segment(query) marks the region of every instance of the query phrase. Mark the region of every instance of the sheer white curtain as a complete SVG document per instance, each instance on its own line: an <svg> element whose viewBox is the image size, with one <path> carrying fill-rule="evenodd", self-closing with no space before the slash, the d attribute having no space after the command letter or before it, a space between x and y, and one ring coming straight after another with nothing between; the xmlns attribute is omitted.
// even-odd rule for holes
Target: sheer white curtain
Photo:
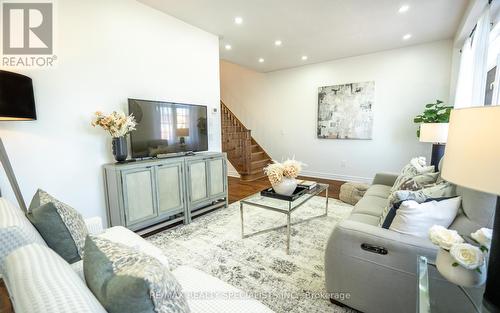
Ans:
<svg viewBox="0 0 500 313"><path fill-rule="evenodd" d="M462 50L455 102L455 108L460 108L474 106L480 106L484 105L488 54L489 38L491 28L490 9L488 8L481 16L478 22L473 36L467 39L464 44Z"/></svg>

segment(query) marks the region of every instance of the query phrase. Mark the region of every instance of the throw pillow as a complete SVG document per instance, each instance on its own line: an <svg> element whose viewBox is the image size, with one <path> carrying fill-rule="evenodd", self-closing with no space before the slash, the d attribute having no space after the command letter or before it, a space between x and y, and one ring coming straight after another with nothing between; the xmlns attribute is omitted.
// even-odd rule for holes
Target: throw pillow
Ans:
<svg viewBox="0 0 500 313"><path fill-rule="evenodd" d="M130 247L100 237L88 236L85 245L85 255L83 260L84 276L89 288L109 313L134 313L138 312L179 313L190 312L190 310L179 283L166 267L161 264L157 259Z"/></svg>
<svg viewBox="0 0 500 313"><path fill-rule="evenodd" d="M395 204L405 201L409 200L413 200L419 203L422 203L429 199L442 198L448 198L456 195L455 190L455 185L445 181L440 182L442 183L431 184L422 189L414 191L410 190L399 190L392 193L391 194L388 199L388 206L385 207L380 218L379 227L382 227L386 219L386 217Z"/></svg>
<svg viewBox="0 0 500 313"><path fill-rule="evenodd" d="M38 189L31 202L29 208L30 213L36 208L48 203L53 203L56 209L57 213L60 217L70 234L78 251L79 256L83 258L85 239L88 233L83 217L74 209L68 205L58 200L46 192L40 189Z"/></svg>
<svg viewBox="0 0 500 313"><path fill-rule="evenodd" d="M398 190L391 194L390 199L391 203L390 204L403 201L410 200L414 200L419 203L425 202L428 198L438 198L451 197L456 194L455 189L456 189L455 185L445 181L442 182L425 186L426 187L419 190Z"/></svg>
<svg viewBox="0 0 500 313"><path fill-rule="evenodd" d="M400 207L402 203L403 203L408 200L404 200L393 204L392 206L388 211L381 227L385 229L389 229L393 221L397 211ZM429 198L421 202L417 201L415 202L422 203L433 201L439 201L446 200L451 198L453 197L444 197L440 198Z"/></svg>
<svg viewBox="0 0 500 313"><path fill-rule="evenodd" d="M419 204L418 202L412 200L403 202L398 209L389 229L401 233L421 237L428 237L428 230L434 225L440 225L447 228L451 225L457 214L461 203L461 196L439 201L432 201Z"/></svg>
<svg viewBox="0 0 500 313"><path fill-rule="evenodd" d="M401 189L402 184L410 179L415 176L434 172L434 166L425 166L425 158L421 157L417 157L412 159L409 164L406 165L402 170L400 174L397 178L392 188L391 187L391 192Z"/></svg>
<svg viewBox="0 0 500 313"><path fill-rule="evenodd" d="M408 180L402 182L398 190L411 190L413 191L421 189L428 185L436 183L437 178L438 179L440 172L435 172L437 173L429 173L417 175L408 179Z"/></svg>
<svg viewBox="0 0 500 313"><path fill-rule="evenodd" d="M48 246L51 248L65 260L71 264L81 260L78 250L69 232L62 219L58 213L54 203L50 202L33 209L26 214L30 221L44 239Z"/></svg>

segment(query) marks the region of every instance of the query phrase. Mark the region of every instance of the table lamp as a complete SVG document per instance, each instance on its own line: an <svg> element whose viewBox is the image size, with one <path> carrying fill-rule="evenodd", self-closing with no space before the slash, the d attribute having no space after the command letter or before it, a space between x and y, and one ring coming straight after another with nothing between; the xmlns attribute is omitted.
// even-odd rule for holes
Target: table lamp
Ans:
<svg viewBox="0 0 500 313"><path fill-rule="evenodd" d="M178 128L176 133L179 138L180 136L180 144L185 144L185 137L188 137L189 135L189 128Z"/></svg>
<svg viewBox="0 0 500 313"><path fill-rule="evenodd" d="M420 127L420 142L428 142L433 143L431 161L431 165L434 166L436 171L438 171L438 166L440 161L444 154L445 150L445 144L447 141L449 123L423 123Z"/></svg>
<svg viewBox="0 0 500 313"><path fill-rule="evenodd" d="M36 115L35 104L32 81L29 77L19 74L0 70L0 121L21 121L36 120ZM0 137L0 161L5 171L11 186L21 209L27 211L26 205L23 198L15 176L3 143Z"/></svg>
<svg viewBox="0 0 500 313"><path fill-rule="evenodd" d="M485 291L483 298L483 306L491 312L500 312L500 178L500 106L491 106L474 108L458 109L451 111L449 132L442 172L442 177L449 182L482 192L497 195L496 211L493 227L493 235L491 244Z"/></svg>

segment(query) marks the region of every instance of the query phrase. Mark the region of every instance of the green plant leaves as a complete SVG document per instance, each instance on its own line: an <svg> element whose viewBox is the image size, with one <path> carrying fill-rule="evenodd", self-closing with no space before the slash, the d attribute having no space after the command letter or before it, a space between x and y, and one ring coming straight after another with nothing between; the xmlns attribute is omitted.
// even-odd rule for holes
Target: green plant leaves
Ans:
<svg viewBox="0 0 500 313"><path fill-rule="evenodd" d="M425 105L425 109L423 113L415 117L413 121L417 124L428 123L448 123L451 111L454 107L445 105L444 102L437 99L435 103L430 103ZM417 133L417 137L420 137L420 127Z"/></svg>

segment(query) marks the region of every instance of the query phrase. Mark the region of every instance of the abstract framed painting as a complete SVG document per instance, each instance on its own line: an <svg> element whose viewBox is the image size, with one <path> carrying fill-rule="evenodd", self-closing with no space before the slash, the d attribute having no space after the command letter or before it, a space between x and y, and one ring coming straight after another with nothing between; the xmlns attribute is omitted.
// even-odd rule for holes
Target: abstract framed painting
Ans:
<svg viewBox="0 0 500 313"><path fill-rule="evenodd" d="M373 131L373 110L375 98L375 81L353 83L321 87L318 90L318 110L317 137L323 139L348 139L371 140Z"/></svg>

